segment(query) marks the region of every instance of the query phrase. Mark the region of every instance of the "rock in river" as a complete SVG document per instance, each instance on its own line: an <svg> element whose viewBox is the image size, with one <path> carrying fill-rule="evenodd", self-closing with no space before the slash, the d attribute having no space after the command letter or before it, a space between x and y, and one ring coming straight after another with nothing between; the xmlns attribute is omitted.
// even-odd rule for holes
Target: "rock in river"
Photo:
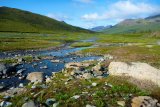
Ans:
<svg viewBox="0 0 160 107"><path fill-rule="evenodd" d="M19 74L25 71L27 69L21 69L17 71L17 74Z"/></svg>
<svg viewBox="0 0 160 107"><path fill-rule="evenodd" d="M0 90L6 87L5 86L4 84L0 84Z"/></svg>
<svg viewBox="0 0 160 107"><path fill-rule="evenodd" d="M18 59L18 63L20 63L24 61L26 61L22 58L18 58L17 61Z"/></svg>
<svg viewBox="0 0 160 107"><path fill-rule="evenodd" d="M134 62L129 63L121 62L111 62L109 66L109 73L110 75L125 76L130 76L137 79L142 80L146 80L150 81L159 86L160 86L160 70L153 67L146 63Z"/></svg>
<svg viewBox="0 0 160 107"><path fill-rule="evenodd" d="M7 69L5 65L0 63L0 75L5 74L6 74Z"/></svg>
<svg viewBox="0 0 160 107"><path fill-rule="evenodd" d="M44 73L42 72L31 72L33 73L29 73L27 76L27 80L29 80L34 83L37 82L42 83L44 79Z"/></svg>
<svg viewBox="0 0 160 107"><path fill-rule="evenodd" d="M91 65L89 63L85 63L75 62L71 62L69 63L68 63L64 66L67 68L71 68L78 69L82 67L87 67Z"/></svg>
<svg viewBox="0 0 160 107"><path fill-rule="evenodd" d="M47 69L49 67L45 66L41 66L43 67L40 67L40 69Z"/></svg>
<svg viewBox="0 0 160 107"><path fill-rule="evenodd" d="M16 71L16 65L14 66L8 66L4 64L0 63L0 79L2 77L3 78L4 77L5 78L9 76L10 75L14 74Z"/></svg>

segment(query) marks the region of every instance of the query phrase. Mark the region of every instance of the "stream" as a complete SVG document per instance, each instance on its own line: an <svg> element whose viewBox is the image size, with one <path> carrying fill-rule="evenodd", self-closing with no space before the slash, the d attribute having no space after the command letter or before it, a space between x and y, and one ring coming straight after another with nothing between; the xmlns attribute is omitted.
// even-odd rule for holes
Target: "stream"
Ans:
<svg viewBox="0 0 160 107"><path fill-rule="evenodd" d="M51 76L53 72L58 72L64 69L65 64L69 62L79 62L93 60L97 60L103 57L99 56L80 56L74 55L71 53L79 51L85 49L90 48L92 47L84 47L76 48L72 48L68 46L65 47L60 49L47 50L41 51L35 51L29 52L26 54L37 55L41 55L54 57L54 60L58 60L56 63L56 61L54 62L48 59L44 59L27 63L26 62L21 64L16 67L16 71L21 70L19 69L24 69L24 71L21 75L26 77L28 73L35 72L44 72L45 76ZM29 82L25 79L19 79L18 76L13 75L8 78L4 78L0 79L0 84L2 84L6 86L8 88L15 87L19 86L20 83L27 83ZM25 52L20 53L19 51L11 54L5 53L0 53L3 57L3 58L10 57L14 57L14 56L19 54L20 55L25 55Z"/></svg>

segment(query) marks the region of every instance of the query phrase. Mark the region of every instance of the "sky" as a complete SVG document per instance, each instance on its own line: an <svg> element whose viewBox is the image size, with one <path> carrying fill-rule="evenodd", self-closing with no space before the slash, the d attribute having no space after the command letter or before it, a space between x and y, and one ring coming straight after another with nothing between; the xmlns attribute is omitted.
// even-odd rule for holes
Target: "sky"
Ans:
<svg viewBox="0 0 160 107"><path fill-rule="evenodd" d="M153 15L160 14L160 0L0 0L0 6L5 6L29 11L50 17L60 21L64 21L69 24L85 28L90 28L98 26L101 26L114 25L123 20L126 19L144 18Z"/></svg>

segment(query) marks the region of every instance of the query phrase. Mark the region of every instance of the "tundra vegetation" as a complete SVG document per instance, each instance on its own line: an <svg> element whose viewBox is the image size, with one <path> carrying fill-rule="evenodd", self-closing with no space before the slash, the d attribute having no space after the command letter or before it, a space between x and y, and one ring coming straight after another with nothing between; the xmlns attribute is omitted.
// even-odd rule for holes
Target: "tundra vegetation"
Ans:
<svg viewBox="0 0 160 107"><path fill-rule="evenodd" d="M84 106L89 107L107 107L105 106L112 107L124 106L128 107L131 106L132 99L138 96L149 96L158 100L150 100L153 104L157 103L157 107L158 107L158 103L155 101L160 101L160 88L157 84L153 84L152 82L144 80L145 81L135 80L134 78L126 76L115 76L109 74L109 66L110 62L114 61L125 62L130 66L132 66L130 62L143 62L155 67L157 71L160 69L160 32L143 31L144 29L140 32L131 32L126 27L121 27L128 30L123 34L119 29L114 28L103 32L113 32L112 30L116 29L116 32L121 32L117 34L109 33L111 34L93 32L80 28L69 25L64 22L60 22L47 17L25 11L15 9L11 9L6 7L0 7L0 13L1 18L0 19L0 29L0 53L6 54L8 52L22 51L31 50L35 51L46 50L63 49L63 47L67 46L67 48L77 48L86 47L81 50L72 54L72 55L83 56L100 56L103 58L100 60L88 61L89 66L85 66L86 62L82 62L82 64L73 65L73 67L77 67L79 65L78 69L69 68L65 67L62 71L54 72L52 76L48 77L42 78L43 82L37 83L31 83L31 82L22 84L19 86L18 91L10 93L5 90L1 90L5 87L0 84L0 102L0 106L5 105L13 107L20 107L29 104L41 106L50 106L57 107L55 106L66 107L80 107ZM28 63L37 62L42 59L46 59L50 60L54 63L61 62L58 60L53 60L56 57L46 56L41 56L23 55L21 56L17 56L13 58L4 58L0 59L0 62L9 65ZM156 28L153 31L160 28L153 26L151 23L150 27ZM43 66L42 69L47 69L47 66ZM4 79L2 75L3 73L0 74L1 79ZM15 89L14 91L18 88L13 88L9 89L11 90ZM2 65L2 71L5 67ZM24 79L22 76L18 79ZM88 41L92 38L95 40ZM134 28L137 29L137 28L134 24ZM20 17L24 15L27 17ZM144 102L138 102L141 104ZM136 105L131 107L137 107ZM31 24L24 23L26 22ZM22 92L19 90L22 89ZM13 12L9 12L12 10ZM75 58L71 58L72 60Z"/></svg>

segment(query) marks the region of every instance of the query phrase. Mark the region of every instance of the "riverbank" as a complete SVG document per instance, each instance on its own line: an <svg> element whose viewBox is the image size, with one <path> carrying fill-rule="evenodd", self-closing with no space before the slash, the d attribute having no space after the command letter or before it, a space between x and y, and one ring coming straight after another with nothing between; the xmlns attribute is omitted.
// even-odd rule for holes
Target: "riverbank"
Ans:
<svg viewBox="0 0 160 107"><path fill-rule="evenodd" d="M54 107L58 106L62 107L67 106L75 107L74 106L88 107L93 106L99 107L108 106L110 107L121 106L129 107L127 106L137 107L143 104L144 99L136 96L151 96L149 97L143 97L149 100L148 104L153 104L159 106L158 101L160 97L159 93L159 89L155 87L154 89L152 86L152 90L143 89L128 81L127 77L121 76L114 76L110 75L109 71L108 66L104 60L100 61L97 60L93 61L87 61L79 63L72 62L65 65L65 69L59 72L55 73L50 77L44 79L40 78L34 78L41 74L36 74L36 75L29 73L33 77L26 76L31 82L25 85L21 85L13 91L13 88L6 92L1 93L0 101L5 101L5 103L10 104L14 107L20 107L26 105L31 106L32 104L36 106L54 106ZM133 100L137 98L139 100Z"/></svg>
<svg viewBox="0 0 160 107"><path fill-rule="evenodd" d="M30 104L35 105L42 106L50 106L54 105L54 107L58 106L63 107L68 106L75 107L73 106L90 107L102 107L106 106L113 107L123 106L127 107L138 103L134 102L134 98L139 101L138 104L143 104L145 98L149 103L147 104L155 104L160 100L159 77L159 69L160 61L159 63L160 53L159 44L157 44L158 39L154 38L149 42L150 37L143 40L139 40L140 38L135 37L131 36L131 37L123 35L118 39L111 36L108 38L106 38L102 35L95 36L91 35L85 38L84 35L78 36L72 38L73 35L68 37L66 36L57 36L53 37L53 34L49 35L44 35L46 36L40 34L38 35L41 39L57 41L61 42L62 44L53 48L48 48L16 51L4 52L0 54L2 66L2 72L0 75L0 89L2 89L0 93L0 105L5 104L10 105L14 107L19 107ZM28 40L38 37L33 35L27 37ZM22 39L22 35L17 35L16 40L20 37ZM123 36L127 38L123 44ZM13 67L12 72L8 72ZM5 74L7 69L8 74ZM137 106L131 106L133 107L138 107ZM33 36L33 38L29 37ZM2 42L5 43L6 41ZM148 96L150 97L143 97Z"/></svg>

